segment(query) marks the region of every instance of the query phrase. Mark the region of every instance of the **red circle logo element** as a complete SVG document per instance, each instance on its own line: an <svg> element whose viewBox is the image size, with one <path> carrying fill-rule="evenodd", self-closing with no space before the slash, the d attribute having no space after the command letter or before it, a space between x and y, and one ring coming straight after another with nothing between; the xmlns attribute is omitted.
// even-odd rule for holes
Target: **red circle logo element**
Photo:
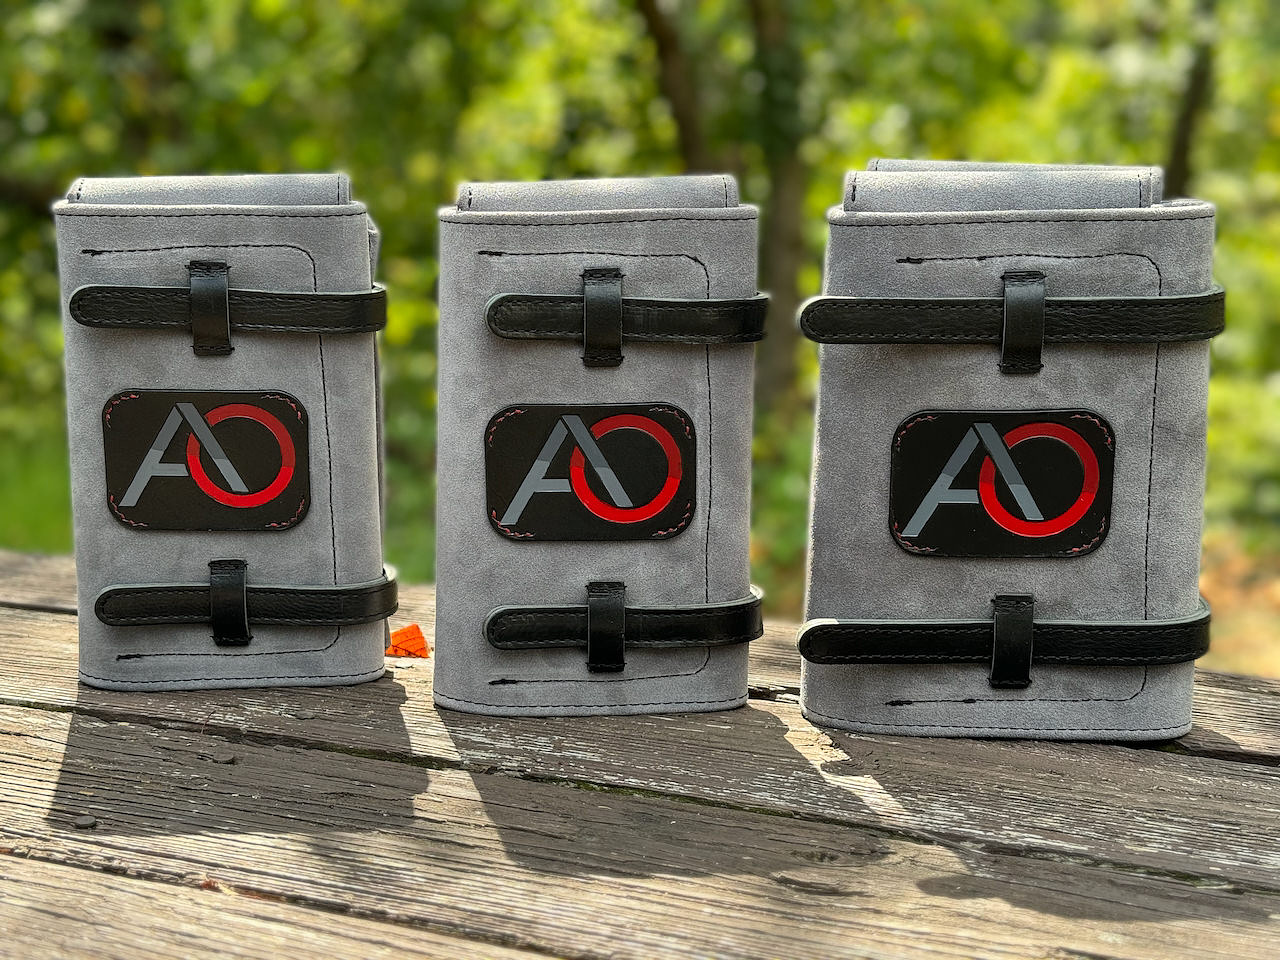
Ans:
<svg viewBox="0 0 1280 960"><path fill-rule="evenodd" d="M1034 438L1053 439L1066 445L1075 453L1083 468L1084 474L1082 489L1074 503L1059 516L1038 521L1025 520L1014 516L999 501L995 486L995 466L990 456L985 457L979 471L979 493L982 505L994 521L1005 530L1022 537L1039 538L1053 536L1070 528L1083 517L1095 500L1099 488L1100 472L1097 456L1083 437L1063 424L1048 422L1022 424L1003 435L1003 441L1010 450L1023 441Z"/></svg>
<svg viewBox="0 0 1280 960"><path fill-rule="evenodd" d="M270 431L280 448L281 466L276 476L269 485L260 491L240 494L224 490L213 482L204 469L199 456L199 443L193 432L188 438L186 448L186 460L191 477L203 492L217 502L231 507L245 509L260 506L270 502L282 493L292 480L295 466L295 448L292 440L283 424L275 416L252 404L232 403L213 408L203 417L211 428L226 419L247 419L259 423Z"/></svg>
<svg viewBox="0 0 1280 960"><path fill-rule="evenodd" d="M609 522L625 524L640 522L654 517L669 505L678 489L682 474L682 456L674 438L658 423L647 417L635 414L618 414L598 421L591 428L591 435L597 439L618 429L638 430L650 436L661 445L667 460L667 474L663 487L649 503L631 508L616 507L603 501L590 489L585 476L585 459L580 447L575 447L570 460L570 478L573 491L586 508L595 515Z"/></svg>

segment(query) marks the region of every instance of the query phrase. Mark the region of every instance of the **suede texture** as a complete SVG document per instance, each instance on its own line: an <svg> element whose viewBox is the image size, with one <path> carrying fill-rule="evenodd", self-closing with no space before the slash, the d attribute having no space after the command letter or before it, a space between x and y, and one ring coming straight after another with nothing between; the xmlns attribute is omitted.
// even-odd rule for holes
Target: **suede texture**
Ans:
<svg viewBox="0 0 1280 960"><path fill-rule="evenodd" d="M536 194L550 210L482 211L449 207L440 212L441 243L437 589L435 700L444 707L489 714L567 715L702 711L735 707L746 701L747 647L628 650L622 674L590 674L583 649L502 651L489 646L482 629L489 612L504 605L583 604L588 581L623 580L629 606L724 602L747 596L753 347L626 343L621 367L584 368L580 343L502 340L489 332L483 310L491 296L505 292L581 294L583 269L611 265L623 270L623 295L696 298L743 297L756 293L756 210L736 204L736 188L721 177L515 185L513 205L529 206ZM696 514L687 529L670 539L620 542L516 542L492 530L485 508L484 430L491 416L508 405L526 403L604 404L650 402L674 403L693 419L697 442ZM485 196L485 206L501 206L502 185L464 185L461 196ZM632 208L613 209L623 196ZM684 197L691 206L669 206Z"/></svg>
<svg viewBox="0 0 1280 960"><path fill-rule="evenodd" d="M1152 189L1150 172L1121 170L1083 171L1056 168L1024 173L1013 180L1006 171L947 170L890 172L854 171L846 177L843 210L863 212L900 212L1069 209L1085 207L1114 209L1148 205Z"/></svg>
<svg viewBox="0 0 1280 960"><path fill-rule="evenodd" d="M994 594L1033 593L1037 619L1104 623L1184 617L1196 609L1205 448L1208 344L1046 345L1039 375L1002 376L994 348L965 345L822 345L806 612L807 619L989 619ZM1169 295L1201 292L1211 285L1214 208L1192 200L1105 209L1114 184L1101 170L1098 199L1081 196L1085 208L1054 210L864 212L832 208L823 292L834 295L901 297L1000 297L1005 270L1042 270L1048 296ZM912 555L898 548L887 527L892 432L909 414L926 409L1025 409L1070 407L1090 409L1110 421L1117 439L1110 531L1096 551L1070 559L971 559ZM802 708L816 722L853 730L887 733L1075 739L1162 739L1188 731L1193 664L1092 668L1036 665L1026 690L992 690L985 665L805 665L802 670ZM1023 197L1055 169L999 167L1011 197ZM952 196L951 166L943 166L944 183L920 188L939 199Z"/></svg>
<svg viewBox="0 0 1280 960"><path fill-rule="evenodd" d="M372 581L382 572L375 338L371 335L233 334L234 352L226 357L195 357L186 330L97 330L71 320L66 305L71 293L82 284L186 285L190 260L227 261L232 287L285 291L357 292L371 287L372 229L364 206L341 198L345 177L191 177L187 194L181 178L80 181L55 208L64 323L74 522L78 571L81 680L91 685L126 690L350 684L382 676L386 623L339 627L255 627L248 647L215 647L207 625L107 627L94 616L94 599L108 585L209 582L209 559L235 557L247 560L249 584L326 585ZM296 526L277 532L154 531L129 528L113 518L106 501L101 415L106 398L129 388L180 390L280 390L300 399L309 416L310 511ZM328 201L295 205L293 198L323 194ZM109 197L111 202L87 202L85 197Z"/></svg>
<svg viewBox="0 0 1280 960"><path fill-rule="evenodd" d="M459 211L512 213L529 212L681 208L729 208L738 206L737 182L729 175L704 175L643 178L605 178L585 180L473 183L462 184L456 204Z"/></svg>

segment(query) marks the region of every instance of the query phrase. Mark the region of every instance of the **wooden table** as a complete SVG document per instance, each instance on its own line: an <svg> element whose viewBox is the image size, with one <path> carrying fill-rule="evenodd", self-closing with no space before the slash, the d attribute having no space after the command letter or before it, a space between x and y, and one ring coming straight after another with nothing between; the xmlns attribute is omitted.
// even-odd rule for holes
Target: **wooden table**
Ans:
<svg viewBox="0 0 1280 960"><path fill-rule="evenodd" d="M592 719L494 719L434 709L429 660L389 660L385 679L359 687L143 694L100 691L77 685L72 562L0 552L0 844L0 954L19 956L441 957L1053 957L1280 957L1280 682L1205 672L1198 679L1195 731L1176 743L1153 747L857 736L814 728L799 716L793 627L775 624L753 648L751 705L728 713ZM407 587L395 624L433 624L433 591Z"/></svg>

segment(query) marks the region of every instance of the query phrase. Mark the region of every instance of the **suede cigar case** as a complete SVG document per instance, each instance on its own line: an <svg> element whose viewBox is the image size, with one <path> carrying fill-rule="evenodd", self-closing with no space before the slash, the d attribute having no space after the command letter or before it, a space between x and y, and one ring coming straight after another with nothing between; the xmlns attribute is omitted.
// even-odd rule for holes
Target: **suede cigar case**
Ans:
<svg viewBox="0 0 1280 960"><path fill-rule="evenodd" d="M1189 731L1194 660L1208 648L1208 612L1197 587L1204 475L1208 342L1223 326L1223 293L1212 280L1214 209L1197 200L1163 201L1160 169L882 161L847 176L843 202L830 211L823 294L802 306L800 328L821 347L805 625L800 629L803 713L817 723L858 731L924 735L1125 740L1165 739Z"/></svg>
<svg viewBox="0 0 1280 960"><path fill-rule="evenodd" d="M342 174L81 179L54 208L63 309L69 436L79 598L80 678L89 685L126 690L351 684L382 676L387 618L396 607L395 582L383 572L381 536L380 441L376 332L385 324L385 293L374 283L377 231Z"/></svg>
<svg viewBox="0 0 1280 960"><path fill-rule="evenodd" d="M440 210L440 263L437 606L434 697L441 706L487 714L566 715L720 710L743 704L747 695L747 644L761 633L759 595L749 583L748 548L753 345L763 334L765 299L755 289L757 210L739 203L736 183L727 175L463 185L456 204Z"/></svg>

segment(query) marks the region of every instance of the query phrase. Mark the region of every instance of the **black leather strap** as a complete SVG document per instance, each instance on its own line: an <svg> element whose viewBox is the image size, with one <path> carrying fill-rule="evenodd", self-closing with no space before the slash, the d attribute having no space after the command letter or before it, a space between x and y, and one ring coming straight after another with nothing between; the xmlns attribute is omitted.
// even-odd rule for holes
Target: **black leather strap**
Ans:
<svg viewBox="0 0 1280 960"><path fill-rule="evenodd" d="M865 621L813 620L801 627L798 644L801 655L810 662L821 664L879 663L884 664L993 663L993 621ZM1210 609L1202 598L1197 612L1185 618L1117 623L1034 621L1032 628L1032 663L1092 666L1156 665L1191 661L1203 655L1209 648Z"/></svg>
<svg viewBox="0 0 1280 960"><path fill-rule="evenodd" d="M821 297L808 300L801 308L799 323L806 338L823 343L991 344L1000 347L1004 333L1005 298L883 298ZM1135 297L1046 298L1044 305L1044 343L1143 343L1189 341L1210 339L1223 331L1225 292L1217 286L1204 293L1179 296Z"/></svg>
<svg viewBox="0 0 1280 960"><path fill-rule="evenodd" d="M189 279L188 317L193 339L193 351L198 356L226 356L232 352L228 290L228 265L220 262L193 261L188 265Z"/></svg>
<svg viewBox="0 0 1280 960"><path fill-rule="evenodd" d="M248 584L244 588L248 624L264 625L337 626L374 622L389 617L397 608L397 586L394 576L384 576L373 582L333 586L269 586ZM111 586L100 592L95 603L95 614L102 623L113 626L213 623L218 612L229 610L229 581L213 576L210 584L168 584Z"/></svg>
<svg viewBox="0 0 1280 960"><path fill-rule="evenodd" d="M763 339L768 296L760 293L754 297L737 299L705 299L621 298L622 341L698 344L727 344L755 342ZM584 296L533 294L498 294L486 305L486 318L491 331L500 338L521 340L558 340L581 341L583 336Z"/></svg>
<svg viewBox="0 0 1280 960"><path fill-rule="evenodd" d="M623 362L622 348L623 334L622 311L622 273L617 267L587 269L583 273L583 311L582 315L583 365L589 367L616 367Z"/></svg>
<svg viewBox="0 0 1280 960"><path fill-rule="evenodd" d="M1003 373L1013 375L1028 375L1037 373L1043 366L1041 358L1045 332L1045 274L1035 271L1017 271L1004 274L1004 300L1000 368Z"/></svg>
<svg viewBox="0 0 1280 960"><path fill-rule="evenodd" d="M320 335L374 333L384 328L386 321L386 293L383 287L375 285L371 290L354 293L293 293L238 289L227 290L227 305L230 330L234 332L278 332ZM194 319L193 288L86 285L74 291L70 300L70 314L75 321L88 327L133 329L188 328Z"/></svg>
<svg viewBox="0 0 1280 960"><path fill-rule="evenodd" d="M989 683L994 688L1020 689L1029 686L1033 652L1034 614L1034 598L1030 595L997 595L993 600L993 639Z"/></svg>
<svg viewBox="0 0 1280 960"><path fill-rule="evenodd" d="M215 643L220 646L246 646L252 638L248 616L246 577L247 563L238 559L210 560L209 615Z"/></svg>
<svg viewBox="0 0 1280 960"><path fill-rule="evenodd" d="M589 672L621 672L625 665L626 614L625 603L625 585L620 582L592 582L587 585L587 663Z"/></svg>
<svg viewBox="0 0 1280 960"><path fill-rule="evenodd" d="M750 642L763 634L760 608L762 593L753 586L751 596L733 602L663 607L625 607L625 647L630 648L676 648L732 645ZM511 606L497 608L490 613L485 624L485 636L492 646L505 650L560 648L586 648L589 644L589 605L564 606Z"/></svg>

